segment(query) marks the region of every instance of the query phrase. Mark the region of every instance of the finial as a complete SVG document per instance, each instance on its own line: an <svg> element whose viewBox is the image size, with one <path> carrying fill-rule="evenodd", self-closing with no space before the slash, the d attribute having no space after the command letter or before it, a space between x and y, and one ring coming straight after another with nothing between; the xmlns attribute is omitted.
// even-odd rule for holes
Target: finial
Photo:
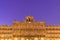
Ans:
<svg viewBox="0 0 60 40"><path fill-rule="evenodd" d="M33 16L26 16L26 22L33 22L34 20Z"/></svg>

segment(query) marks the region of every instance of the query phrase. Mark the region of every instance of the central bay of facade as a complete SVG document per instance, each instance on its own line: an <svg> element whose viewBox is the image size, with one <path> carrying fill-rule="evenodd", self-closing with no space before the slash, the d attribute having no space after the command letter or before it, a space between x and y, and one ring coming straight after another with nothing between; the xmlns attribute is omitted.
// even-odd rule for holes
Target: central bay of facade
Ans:
<svg viewBox="0 0 60 40"><path fill-rule="evenodd" d="M41 21L35 22L33 16L26 16L25 21L20 21L20 22L15 20L13 23L14 24L10 26L8 25L4 25L0 26L0 40L60 40L60 26L53 25L49 25L47 26L45 22L39 22Z"/></svg>

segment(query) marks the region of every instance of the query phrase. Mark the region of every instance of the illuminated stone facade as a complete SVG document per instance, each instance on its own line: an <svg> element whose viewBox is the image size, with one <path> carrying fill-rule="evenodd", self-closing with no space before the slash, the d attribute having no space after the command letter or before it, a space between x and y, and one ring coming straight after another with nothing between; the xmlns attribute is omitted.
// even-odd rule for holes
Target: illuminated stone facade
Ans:
<svg viewBox="0 0 60 40"><path fill-rule="evenodd" d="M13 25L9 26L8 25L4 25L0 26L0 40L60 40L60 26L53 25L49 25L47 26L45 22L35 22L33 16L26 16L25 21L19 21L21 22L15 21L14 20Z"/></svg>

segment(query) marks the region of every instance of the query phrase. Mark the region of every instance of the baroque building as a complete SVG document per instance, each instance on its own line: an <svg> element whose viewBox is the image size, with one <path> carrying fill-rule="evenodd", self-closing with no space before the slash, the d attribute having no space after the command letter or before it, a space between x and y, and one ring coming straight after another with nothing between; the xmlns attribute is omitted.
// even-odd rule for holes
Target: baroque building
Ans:
<svg viewBox="0 0 60 40"><path fill-rule="evenodd" d="M25 21L19 21L21 22L15 21L14 20L13 25L9 26L10 25L4 25L0 26L0 40L60 40L60 26L52 25L46 25L46 23L44 22L35 22L33 16L26 16Z"/></svg>

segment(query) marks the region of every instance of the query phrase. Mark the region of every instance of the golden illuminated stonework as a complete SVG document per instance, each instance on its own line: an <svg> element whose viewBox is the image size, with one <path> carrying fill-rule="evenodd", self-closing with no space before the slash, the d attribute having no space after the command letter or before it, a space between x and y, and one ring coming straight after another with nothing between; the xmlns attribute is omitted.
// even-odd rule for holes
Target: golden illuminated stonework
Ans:
<svg viewBox="0 0 60 40"><path fill-rule="evenodd" d="M13 25L9 26L10 25L4 25L0 26L0 40L60 40L60 26L53 25L49 25L47 26L45 22L35 22L33 16L26 16L25 21L21 22L23 21L17 22L19 21L14 21Z"/></svg>

